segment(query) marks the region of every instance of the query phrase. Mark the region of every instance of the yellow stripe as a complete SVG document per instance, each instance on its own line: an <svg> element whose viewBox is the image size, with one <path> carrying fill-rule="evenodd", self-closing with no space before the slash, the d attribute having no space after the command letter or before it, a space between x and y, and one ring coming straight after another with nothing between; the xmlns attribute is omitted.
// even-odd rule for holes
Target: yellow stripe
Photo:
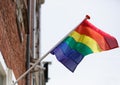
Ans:
<svg viewBox="0 0 120 85"><path fill-rule="evenodd" d="M73 31L73 32L69 34L69 36L74 38L76 41L76 42L80 42L86 45L90 48L92 48L90 49L94 52L98 52L102 51L99 46L97 42L93 39L88 36L84 35L81 35L75 31Z"/></svg>

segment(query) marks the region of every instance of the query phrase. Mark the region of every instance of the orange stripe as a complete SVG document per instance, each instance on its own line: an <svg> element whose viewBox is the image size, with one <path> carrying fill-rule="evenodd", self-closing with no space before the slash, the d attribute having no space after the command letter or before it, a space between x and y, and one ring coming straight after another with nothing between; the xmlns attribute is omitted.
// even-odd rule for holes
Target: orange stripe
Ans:
<svg viewBox="0 0 120 85"><path fill-rule="evenodd" d="M88 36L94 39L99 45L102 50L106 50L110 49L110 48L102 35L97 32L93 30L89 27L80 25L81 26L79 26L74 30L77 32L81 34L87 35Z"/></svg>

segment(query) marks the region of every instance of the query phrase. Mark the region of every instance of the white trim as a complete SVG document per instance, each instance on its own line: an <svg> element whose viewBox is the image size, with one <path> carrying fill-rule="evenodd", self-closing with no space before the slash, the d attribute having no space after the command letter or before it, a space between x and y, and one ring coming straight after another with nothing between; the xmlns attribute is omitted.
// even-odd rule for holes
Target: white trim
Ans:
<svg viewBox="0 0 120 85"><path fill-rule="evenodd" d="M3 74L7 74L7 67L4 60L2 55L0 51L0 72Z"/></svg>
<svg viewBox="0 0 120 85"><path fill-rule="evenodd" d="M3 76L4 77L3 84L4 85L10 85L14 82L16 81L15 75L14 74L12 70L8 68L1 53L0 51L0 72ZM17 83L16 85L18 85Z"/></svg>
<svg viewBox="0 0 120 85"><path fill-rule="evenodd" d="M7 85L12 85L16 80L16 79L12 70L10 69L9 68L8 73L7 77L8 75L7 79L8 83L7 81ZM17 83L16 85L18 85Z"/></svg>

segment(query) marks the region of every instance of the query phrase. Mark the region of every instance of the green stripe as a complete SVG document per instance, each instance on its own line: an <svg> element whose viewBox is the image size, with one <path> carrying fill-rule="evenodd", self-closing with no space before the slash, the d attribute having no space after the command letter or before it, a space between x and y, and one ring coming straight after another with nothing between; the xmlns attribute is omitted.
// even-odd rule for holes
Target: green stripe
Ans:
<svg viewBox="0 0 120 85"><path fill-rule="evenodd" d="M78 42L75 41L74 38L73 38L69 36L62 42L65 42L73 49L77 51L83 55L84 56L88 55L89 54L94 52L89 48L89 47L82 43Z"/></svg>

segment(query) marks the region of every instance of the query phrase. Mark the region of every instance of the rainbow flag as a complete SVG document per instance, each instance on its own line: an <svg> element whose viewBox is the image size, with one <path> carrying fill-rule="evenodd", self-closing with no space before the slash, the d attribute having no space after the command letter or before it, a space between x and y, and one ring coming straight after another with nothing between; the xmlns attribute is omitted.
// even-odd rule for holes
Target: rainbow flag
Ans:
<svg viewBox="0 0 120 85"><path fill-rule="evenodd" d="M73 31L58 45L50 52L54 55L55 55L58 60L59 61L66 67L71 71L74 72L74 71L77 66L86 55L93 53L109 50L114 48L118 47L118 44L116 39L112 36L102 31L96 27L88 21L87 20L86 18L82 23L75 28L74 31Z"/></svg>

